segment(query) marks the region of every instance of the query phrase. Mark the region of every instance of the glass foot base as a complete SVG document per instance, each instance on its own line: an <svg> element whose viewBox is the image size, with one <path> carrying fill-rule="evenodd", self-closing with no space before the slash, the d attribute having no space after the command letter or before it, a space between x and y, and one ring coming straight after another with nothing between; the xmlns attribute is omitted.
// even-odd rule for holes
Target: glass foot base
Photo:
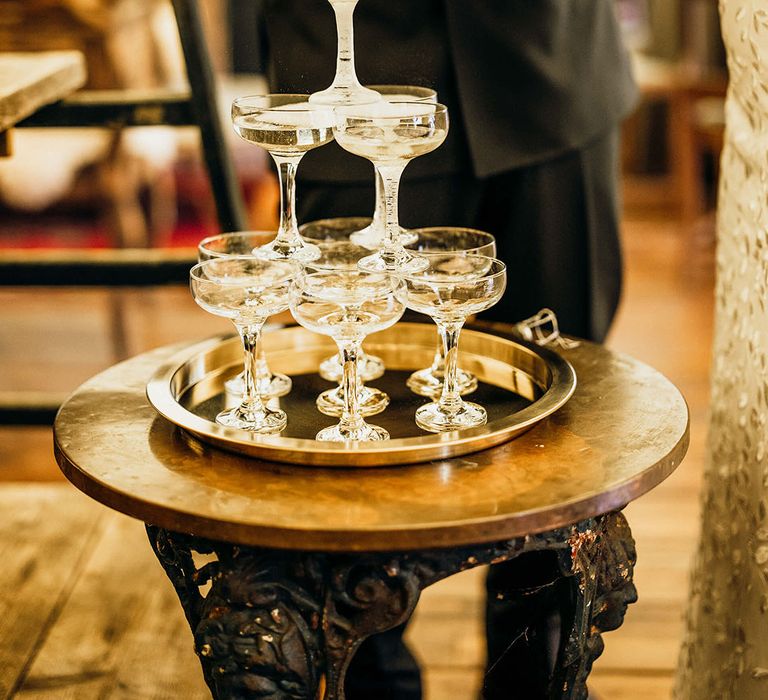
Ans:
<svg viewBox="0 0 768 700"><path fill-rule="evenodd" d="M380 93L357 84L358 85L332 85L328 88L310 95L309 100L310 104L327 105L342 105L369 104L381 101L383 99Z"/></svg>
<svg viewBox="0 0 768 700"><path fill-rule="evenodd" d="M274 260L295 260L302 263L308 263L318 259L321 255L321 251L319 247L315 245L307 243L300 239L299 243L283 243L276 240L263 246L256 248L252 251L253 256L261 259Z"/></svg>
<svg viewBox="0 0 768 700"><path fill-rule="evenodd" d="M265 399L270 398L278 398L286 395L290 393L292 386L292 380L287 375L279 374L274 374L263 379L257 380L257 390L261 397ZM243 372L228 380L223 384L226 392L234 395L243 396L245 389Z"/></svg>
<svg viewBox="0 0 768 700"><path fill-rule="evenodd" d="M384 232L376 229L370 225L350 235L350 241L355 244L374 251L380 249L384 242ZM406 246L414 244L418 241L418 234L414 233L407 229L401 227L400 232L399 241L401 245Z"/></svg>
<svg viewBox="0 0 768 700"><path fill-rule="evenodd" d="M377 426L364 423L356 429L350 429L337 425L326 428L318 432L316 436L316 440L321 441L344 442L349 441L381 441L389 439L389 434L385 429Z"/></svg>
<svg viewBox="0 0 768 700"><path fill-rule="evenodd" d="M262 434L277 434L287 426L287 417L285 412L281 410L273 410L265 407L263 411L251 411L240 406L219 413L216 417L216 423L226 427L236 428Z"/></svg>
<svg viewBox="0 0 768 700"><path fill-rule="evenodd" d="M415 372L409 376L406 383L409 389L418 395L433 398L439 397L443 388L443 376L434 374L431 368L427 368ZM478 385L478 380L476 376L469 372L461 369L457 369L457 382L460 395L467 395L477 390Z"/></svg>
<svg viewBox="0 0 768 700"><path fill-rule="evenodd" d="M358 408L363 416L375 415L383 411L389 403L390 399L386 393L376 388L361 386L358 391ZM344 404L343 391L338 387L321 393L316 400L317 409L323 414L331 416L338 417L342 415Z"/></svg>
<svg viewBox="0 0 768 700"><path fill-rule="evenodd" d="M384 362L381 358L363 353L358 359L357 374L360 380L364 382L373 380L379 378L384 374L385 368ZM340 382L342 377L342 366L338 354L326 359L320 364L318 372L321 377L329 381Z"/></svg>
<svg viewBox="0 0 768 700"><path fill-rule="evenodd" d="M487 413L483 407L475 403L463 402L457 410L449 413L442 410L438 403L433 402L420 407L416 412L415 417L417 425L424 430L431 432L445 432L480 426L487 422Z"/></svg>
<svg viewBox="0 0 768 700"><path fill-rule="evenodd" d="M429 263L427 259L417 255L412 255L403 249L403 253L395 256L385 258L380 251L373 255L362 258L358 263L359 269L370 272L379 272L400 275L405 275L417 273L429 267Z"/></svg>

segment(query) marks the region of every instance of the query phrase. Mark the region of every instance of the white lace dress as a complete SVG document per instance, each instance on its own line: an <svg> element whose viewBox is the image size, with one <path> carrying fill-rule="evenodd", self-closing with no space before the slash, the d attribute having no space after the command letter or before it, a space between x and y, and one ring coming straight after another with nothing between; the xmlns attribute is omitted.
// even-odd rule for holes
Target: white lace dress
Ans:
<svg viewBox="0 0 768 700"><path fill-rule="evenodd" d="M768 0L720 0L720 11L730 76L726 108L726 131L719 189L715 340L713 348L712 394L708 454L705 476L701 540L691 580L691 596L675 694L679 700L759 700L768 698Z"/></svg>

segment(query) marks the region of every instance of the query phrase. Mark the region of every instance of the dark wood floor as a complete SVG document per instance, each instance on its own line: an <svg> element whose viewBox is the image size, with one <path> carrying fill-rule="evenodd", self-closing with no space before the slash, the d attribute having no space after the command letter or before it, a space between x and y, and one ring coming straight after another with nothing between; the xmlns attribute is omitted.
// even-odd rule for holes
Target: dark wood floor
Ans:
<svg viewBox="0 0 768 700"><path fill-rule="evenodd" d="M63 580L55 580L55 572L36 572L28 586L19 588L11 614L0 615L0 638L11 638L24 624L43 631L23 649L16 645L12 661L0 655L0 698L168 698L204 696L181 612L151 555L139 523L106 511L64 485L51 455L50 430L40 428L0 428L0 482L48 482L24 508L17 505L30 486L6 484L0 510L15 513L18 527L38 528L56 562L69 561ZM698 528L698 493L703 462L712 322L712 250L682 233L672 216L646 213L628 214L625 220L626 283L622 306L608 344L658 368L680 387L691 406L691 449L682 466L662 485L626 509L640 552L635 575L641 600L631 608L623 628L606 636L606 651L594 670L592 687L606 700L660 700L669 696L680 637L690 560ZM3 329L0 335L0 386L4 390L69 390L118 359L110 330L117 309L125 320L129 355L177 340L201 338L230 328L196 308L184 288L128 292L19 290L0 289ZM479 683L482 659L481 596L482 571L451 578L426 592L409 635L425 667L429 700L472 698ZM120 583L151 570L144 597L135 601ZM41 607L36 586L58 586L49 608ZM25 541L30 562L35 559L35 542ZM164 664L152 663L161 647ZM468 610L474 612L470 626L465 623ZM114 617L115 609L134 611ZM61 537L65 522L70 536Z"/></svg>

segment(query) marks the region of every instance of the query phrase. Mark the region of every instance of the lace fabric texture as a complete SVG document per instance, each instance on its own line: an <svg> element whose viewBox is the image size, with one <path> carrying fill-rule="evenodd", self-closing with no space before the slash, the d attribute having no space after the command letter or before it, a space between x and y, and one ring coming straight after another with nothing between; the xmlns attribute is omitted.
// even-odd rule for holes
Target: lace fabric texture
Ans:
<svg viewBox="0 0 768 700"><path fill-rule="evenodd" d="M675 692L677 700L757 700L768 696L768 427L768 169L768 0L720 0L719 5L730 78L726 107L726 132L719 187L715 337L713 348L711 412L702 509L701 538L691 578L690 600Z"/></svg>

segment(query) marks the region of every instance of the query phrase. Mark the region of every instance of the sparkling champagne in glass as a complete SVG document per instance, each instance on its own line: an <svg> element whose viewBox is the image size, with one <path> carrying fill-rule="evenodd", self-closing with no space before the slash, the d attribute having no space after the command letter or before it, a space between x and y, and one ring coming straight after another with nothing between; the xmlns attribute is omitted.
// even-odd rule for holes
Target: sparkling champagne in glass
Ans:
<svg viewBox="0 0 768 700"><path fill-rule="evenodd" d="M375 173L375 208L371 223L355 233L350 237L352 241L371 250L377 250L383 245L386 229L384 216L385 206L385 194L383 185L379 176ZM437 92L433 89L425 87L409 85L372 85L367 87L379 93L383 99L389 102L418 102L437 103ZM415 235L408 230L400 227L400 240L403 245L407 245L415 241Z"/></svg>
<svg viewBox="0 0 768 700"><path fill-rule="evenodd" d="M198 245L198 260L201 262L208 259L235 256L251 256L254 250L263 246L275 239L276 231L244 231L219 234L204 238ZM270 371L262 344L260 341L254 368L254 378L260 395L265 398L275 398L287 395L292 389L292 380L286 374L275 374ZM244 380L244 371L224 383L225 391L235 395L242 395L245 389Z"/></svg>
<svg viewBox="0 0 768 700"><path fill-rule="evenodd" d="M360 219L352 217L320 220L304 224L300 229L303 237L321 248L321 257L304 267L309 272L317 272L326 270L357 271L359 260L370 254L367 249L350 241L350 234L358 228L354 223ZM381 377L386 369L381 358L370 355L361 348L357 364L357 396L360 412L365 416L374 415L384 410L389 403L390 397L382 390L367 386L365 382ZM316 400L316 406L321 413L333 416L340 416L344 407L343 382L343 359L338 352L320 363L318 374L324 379L337 382L338 386L321 393Z"/></svg>
<svg viewBox="0 0 768 700"><path fill-rule="evenodd" d="M343 383L344 407L338 424L324 429L315 438L322 441L375 441L389 439L386 429L366 423L358 406L357 377L357 361L364 338L369 334L383 330L395 324L402 316L405 306L405 287L403 281L391 275L361 271L341 271L330 270L306 274L296 279L291 288L290 308L298 323L308 329L331 337L335 340L344 361Z"/></svg>
<svg viewBox="0 0 768 700"><path fill-rule="evenodd" d="M462 252L468 255L496 256L496 244L494 235L483 231L462 227L430 227L413 229L416 239L408 248L428 257L449 252ZM434 398L440 395L444 383L445 359L443 344L438 333L436 350L431 366L411 374L407 381L407 385L414 393ZM478 380L472 373L457 367L456 378L458 389L462 396L474 392L478 385ZM461 259L448 258L453 265L461 264Z"/></svg>
<svg viewBox="0 0 768 700"><path fill-rule="evenodd" d="M287 417L283 411L269 408L264 402L254 379L262 326L269 317L288 309L288 293L290 282L302 273L298 263L286 260L263 260L251 256L243 257L232 256L207 260L194 266L190 272L190 288L195 302L209 313L230 319L235 326L243 344L244 358L244 393L238 406L221 412L216 417L216 422L224 426L265 434L277 433L286 427Z"/></svg>
<svg viewBox="0 0 768 700"><path fill-rule="evenodd" d="M273 158L277 166L280 185L280 223L275 240L255 250L254 255L270 259L292 259L306 263L317 257L320 251L305 242L299 234L295 211L295 177L298 164L306 152L330 142L333 138L333 112L328 108L309 105L308 95L284 94L240 96L234 100L232 106L232 118L235 131L245 140L265 148Z"/></svg>
<svg viewBox="0 0 768 700"><path fill-rule="evenodd" d="M337 55L335 76L331 86L324 90L311 94L310 101L315 104L335 105L344 104L361 104L375 102L382 98L378 93L361 85L356 75L354 57L353 16L358 0L329 0L335 15L337 34Z"/></svg>
<svg viewBox="0 0 768 700"><path fill-rule="evenodd" d="M478 404L464 401L461 397L457 381L458 342L461 329L468 316L487 310L500 300L506 287L506 267L500 260L483 256L466 254L462 252L448 252L425 256L429 267L405 278L408 292L408 307L413 310L431 316L436 323L444 346L445 366L443 387L438 399L417 409L415 418L418 426L430 432L445 432L483 425L487 420L487 412Z"/></svg>
<svg viewBox="0 0 768 700"><path fill-rule="evenodd" d="M411 159L435 150L445 139L448 129L448 114L445 105L414 102L383 103L337 108L334 133L340 146L351 153L367 158L373 163L384 190L385 216L385 234L381 249L360 261L360 268L368 271L407 274L427 267L424 261L404 248L401 241L398 214L398 191L403 170Z"/></svg>

